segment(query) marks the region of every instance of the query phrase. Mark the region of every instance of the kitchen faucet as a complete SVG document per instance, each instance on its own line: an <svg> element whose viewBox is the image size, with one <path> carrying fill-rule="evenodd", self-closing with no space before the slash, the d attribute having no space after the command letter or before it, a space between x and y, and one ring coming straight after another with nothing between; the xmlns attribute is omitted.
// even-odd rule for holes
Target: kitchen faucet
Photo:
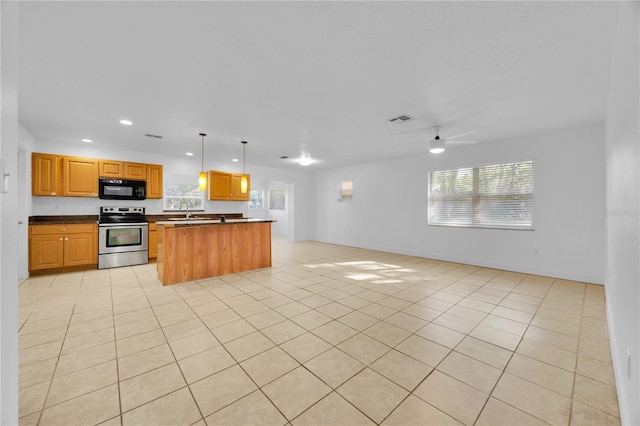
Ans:
<svg viewBox="0 0 640 426"><path fill-rule="evenodd" d="M182 202L180 205L180 209L182 209L182 206L185 205L186 205L186 219L189 219L190 217L189 204L186 202Z"/></svg>

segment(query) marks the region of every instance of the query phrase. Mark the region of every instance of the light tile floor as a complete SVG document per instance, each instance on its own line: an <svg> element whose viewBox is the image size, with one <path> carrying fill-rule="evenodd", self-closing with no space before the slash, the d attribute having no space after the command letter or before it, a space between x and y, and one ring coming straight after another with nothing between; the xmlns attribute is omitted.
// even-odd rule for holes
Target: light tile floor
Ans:
<svg viewBox="0 0 640 426"><path fill-rule="evenodd" d="M463 424L467 425L620 424L606 323L604 293L602 286L314 242L293 243L276 238L273 243L273 268L164 287L156 279L155 264L37 277L21 282L19 289L19 408L21 425L183 425L285 425L426 425Z"/></svg>

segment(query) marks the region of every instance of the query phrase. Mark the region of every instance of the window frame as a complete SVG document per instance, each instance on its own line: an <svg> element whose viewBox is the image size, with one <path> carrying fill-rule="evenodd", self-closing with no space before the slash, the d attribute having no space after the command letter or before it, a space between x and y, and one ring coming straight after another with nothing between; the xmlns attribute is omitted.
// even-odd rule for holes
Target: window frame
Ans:
<svg viewBox="0 0 640 426"><path fill-rule="evenodd" d="M277 188L273 188L269 189L269 200L268 198L269 207L268 205L269 210L285 211L287 208L287 189L283 187L279 187ZM279 194L282 190L282 197L279 196ZM282 201L282 206L280 206L280 198ZM273 196L277 194L277 197Z"/></svg>
<svg viewBox="0 0 640 426"><path fill-rule="evenodd" d="M264 196L265 192L263 188L251 188L250 191L249 195L248 210L253 211L264 211L265 209L265 198ZM251 199L252 201L251 193L254 191L259 191L261 195L260 196L260 203L261 207L259 208L252 208L251 205Z"/></svg>
<svg viewBox="0 0 640 426"><path fill-rule="evenodd" d="M428 172L427 203L427 226L433 226L472 228L478 228L531 231L535 231L535 163L534 158L527 158L518 160L494 162L471 166L433 170ZM432 185L435 173L467 171L471 169L471 191L464 191L436 196L442 202L446 202L446 198L459 198L458 202L452 201L449 207L453 208L457 206L466 207L470 214L468 222L439 220L434 218L434 197ZM527 187L531 190L527 192L506 192L502 191L486 192L481 192L480 185L480 170L501 166L516 165L530 163L530 182ZM519 210L530 216L530 223L518 224L504 222L498 223L489 221L483 222L481 218L491 213L492 208L481 209L483 202L491 201L495 203L502 197L504 206L508 206L509 197L516 200L521 197L521 203L529 204L528 209ZM468 199L467 203L459 199Z"/></svg>
<svg viewBox="0 0 640 426"><path fill-rule="evenodd" d="M163 186L163 200L162 202L163 212L186 212L188 209L180 208L167 208L167 201L174 198L198 199L195 197L180 197L168 195L166 192L169 187L177 185L181 186L198 187L198 175L173 175L169 174L165 176L165 182ZM189 212L205 212L205 191L200 190L199 201L200 207L188 208Z"/></svg>

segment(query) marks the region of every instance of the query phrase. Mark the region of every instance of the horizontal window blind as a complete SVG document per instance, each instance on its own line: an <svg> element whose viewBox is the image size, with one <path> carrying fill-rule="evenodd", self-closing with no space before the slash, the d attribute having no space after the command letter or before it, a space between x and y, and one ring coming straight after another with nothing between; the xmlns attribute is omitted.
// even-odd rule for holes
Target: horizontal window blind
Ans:
<svg viewBox="0 0 640 426"><path fill-rule="evenodd" d="M532 230L534 222L534 167L533 160L528 161L508 163L429 172L429 213L428 224L434 225L485 227Z"/></svg>

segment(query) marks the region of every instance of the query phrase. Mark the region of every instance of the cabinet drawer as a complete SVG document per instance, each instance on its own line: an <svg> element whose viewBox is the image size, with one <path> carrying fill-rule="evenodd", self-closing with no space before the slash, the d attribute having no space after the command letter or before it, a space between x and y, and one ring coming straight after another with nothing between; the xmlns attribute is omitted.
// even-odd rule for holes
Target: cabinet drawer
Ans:
<svg viewBox="0 0 640 426"><path fill-rule="evenodd" d="M157 224L154 222L150 222L148 225L148 230L151 231L157 231Z"/></svg>
<svg viewBox="0 0 640 426"><path fill-rule="evenodd" d="M30 228L31 235L63 234L76 233L94 232L95 224L57 224L53 225L31 225Z"/></svg>

